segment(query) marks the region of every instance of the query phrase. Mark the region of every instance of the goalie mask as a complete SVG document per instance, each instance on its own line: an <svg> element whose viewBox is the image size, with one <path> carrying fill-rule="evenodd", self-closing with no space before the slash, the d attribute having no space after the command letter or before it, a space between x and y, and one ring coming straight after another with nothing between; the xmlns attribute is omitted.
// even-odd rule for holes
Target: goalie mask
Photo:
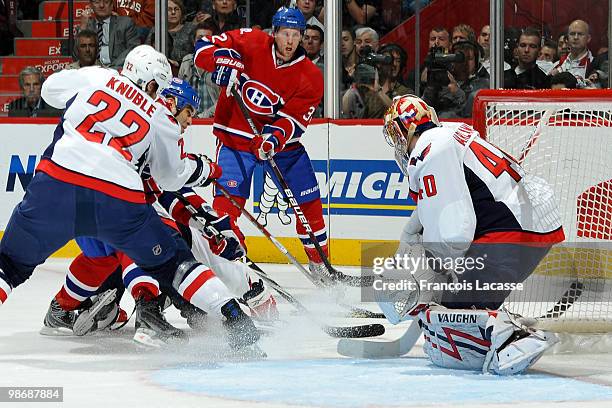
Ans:
<svg viewBox="0 0 612 408"><path fill-rule="evenodd" d="M408 176L408 165L409 153L408 149L411 141L415 134L419 134L434 127L440 126L435 110L426 103L420 98L414 95L409 94L401 96L395 97L391 105L386 112L384 116L384 120L383 133L387 142L390 146L395 148L395 158L398 165L404 175Z"/></svg>

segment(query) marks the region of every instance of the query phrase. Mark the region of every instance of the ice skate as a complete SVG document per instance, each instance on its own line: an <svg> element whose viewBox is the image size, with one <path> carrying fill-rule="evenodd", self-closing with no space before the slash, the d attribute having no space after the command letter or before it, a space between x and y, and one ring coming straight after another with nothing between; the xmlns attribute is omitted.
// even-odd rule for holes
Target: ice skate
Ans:
<svg viewBox="0 0 612 408"><path fill-rule="evenodd" d="M206 328L207 318L207 313L196 307L188 303L185 305L183 305L179 308L181 317L185 318L190 328L196 331L202 331Z"/></svg>
<svg viewBox="0 0 612 408"><path fill-rule="evenodd" d="M315 284L321 287L332 287L337 285L337 282L328 271L324 263L320 262L315 262L311 260L308 265L308 270Z"/></svg>
<svg viewBox="0 0 612 408"><path fill-rule="evenodd" d="M309 260L308 268L311 278L316 285L322 287L332 287L337 285L337 282L327 269L316 248L304 247L304 250ZM327 255L327 247L325 244L322 248L323 252Z"/></svg>
<svg viewBox="0 0 612 408"><path fill-rule="evenodd" d="M230 347L236 351L248 348L259 350L256 344L260 337L260 333L249 316L244 313L236 300L232 299L221 308L221 313L226 319L224 325L227 331L227 336Z"/></svg>
<svg viewBox="0 0 612 408"><path fill-rule="evenodd" d="M119 304L116 294L118 289L111 289L91 298L90 302L84 303L84 307L79 312L74 323L73 331L75 335L82 336L94 331L106 328L115 323L119 314Z"/></svg>
<svg viewBox="0 0 612 408"><path fill-rule="evenodd" d="M76 315L74 311L64 311L54 297L50 304L50 305L44 320L43 326L39 332L41 335L52 336L68 336L73 335L73 327L76 319Z"/></svg>
<svg viewBox="0 0 612 408"><path fill-rule="evenodd" d="M189 341L185 332L171 325L166 319L163 313L161 304L158 298L147 300L141 296L136 302L136 323L135 321L136 332L133 339L138 344L153 348L159 348L168 345L174 345L185 344Z"/></svg>

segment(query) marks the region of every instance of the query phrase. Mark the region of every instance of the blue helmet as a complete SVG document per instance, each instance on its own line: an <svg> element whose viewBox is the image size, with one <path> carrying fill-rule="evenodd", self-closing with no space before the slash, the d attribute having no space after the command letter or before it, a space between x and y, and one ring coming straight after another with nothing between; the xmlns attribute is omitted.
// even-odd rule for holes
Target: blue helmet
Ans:
<svg viewBox="0 0 612 408"><path fill-rule="evenodd" d="M285 27L299 29L302 33L306 27L306 23L305 18L301 11L296 8L291 8L281 7L275 14L272 19L272 27L275 32L278 28Z"/></svg>
<svg viewBox="0 0 612 408"><path fill-rule="evenodd" d="M177 78L173 78L169 86L162 91L161 95L165 97L171 96L176 98L177 110L179 112L189 104L196 112L198 111L201 99L187 81Z"/></svg>

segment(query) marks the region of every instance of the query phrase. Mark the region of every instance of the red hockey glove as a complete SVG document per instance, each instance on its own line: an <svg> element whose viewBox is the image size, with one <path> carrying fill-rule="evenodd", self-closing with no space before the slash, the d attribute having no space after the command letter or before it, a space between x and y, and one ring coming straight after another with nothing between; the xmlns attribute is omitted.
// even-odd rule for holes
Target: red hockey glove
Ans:
<svg viewBox="0 0 612 408"><path fill-rule="evenodd" d="M283 149L284 145L275 134L268 134L261 136L255 137L252 142L251 149L252 153L260 160L266 160L271 157L277 152Z"/></svg>

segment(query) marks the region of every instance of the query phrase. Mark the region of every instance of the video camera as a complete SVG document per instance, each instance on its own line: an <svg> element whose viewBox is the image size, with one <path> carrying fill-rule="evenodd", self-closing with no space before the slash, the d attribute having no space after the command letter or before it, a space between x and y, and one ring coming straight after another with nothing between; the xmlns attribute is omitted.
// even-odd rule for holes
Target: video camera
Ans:
<svg viewBox="0 0 612 408"><path fill-rule="evenodd" d="M432 47L425 60L425 65L427 68L427 84L431 86L444 86L448 85L450 81L447 74L452 68L452 64L458 62L465 62L465 55L460 51L454 54L447 54L442 47Z"/></svg>
<svg viewBox="0 0 612 408"><path fill-rule="evenodd" d="M389 65L393 63L393 58L389 55L379 54L374 52L371 46L365 46L361 51L359 58L359 63L364 63L376 67L380 65Z"/></svg>

